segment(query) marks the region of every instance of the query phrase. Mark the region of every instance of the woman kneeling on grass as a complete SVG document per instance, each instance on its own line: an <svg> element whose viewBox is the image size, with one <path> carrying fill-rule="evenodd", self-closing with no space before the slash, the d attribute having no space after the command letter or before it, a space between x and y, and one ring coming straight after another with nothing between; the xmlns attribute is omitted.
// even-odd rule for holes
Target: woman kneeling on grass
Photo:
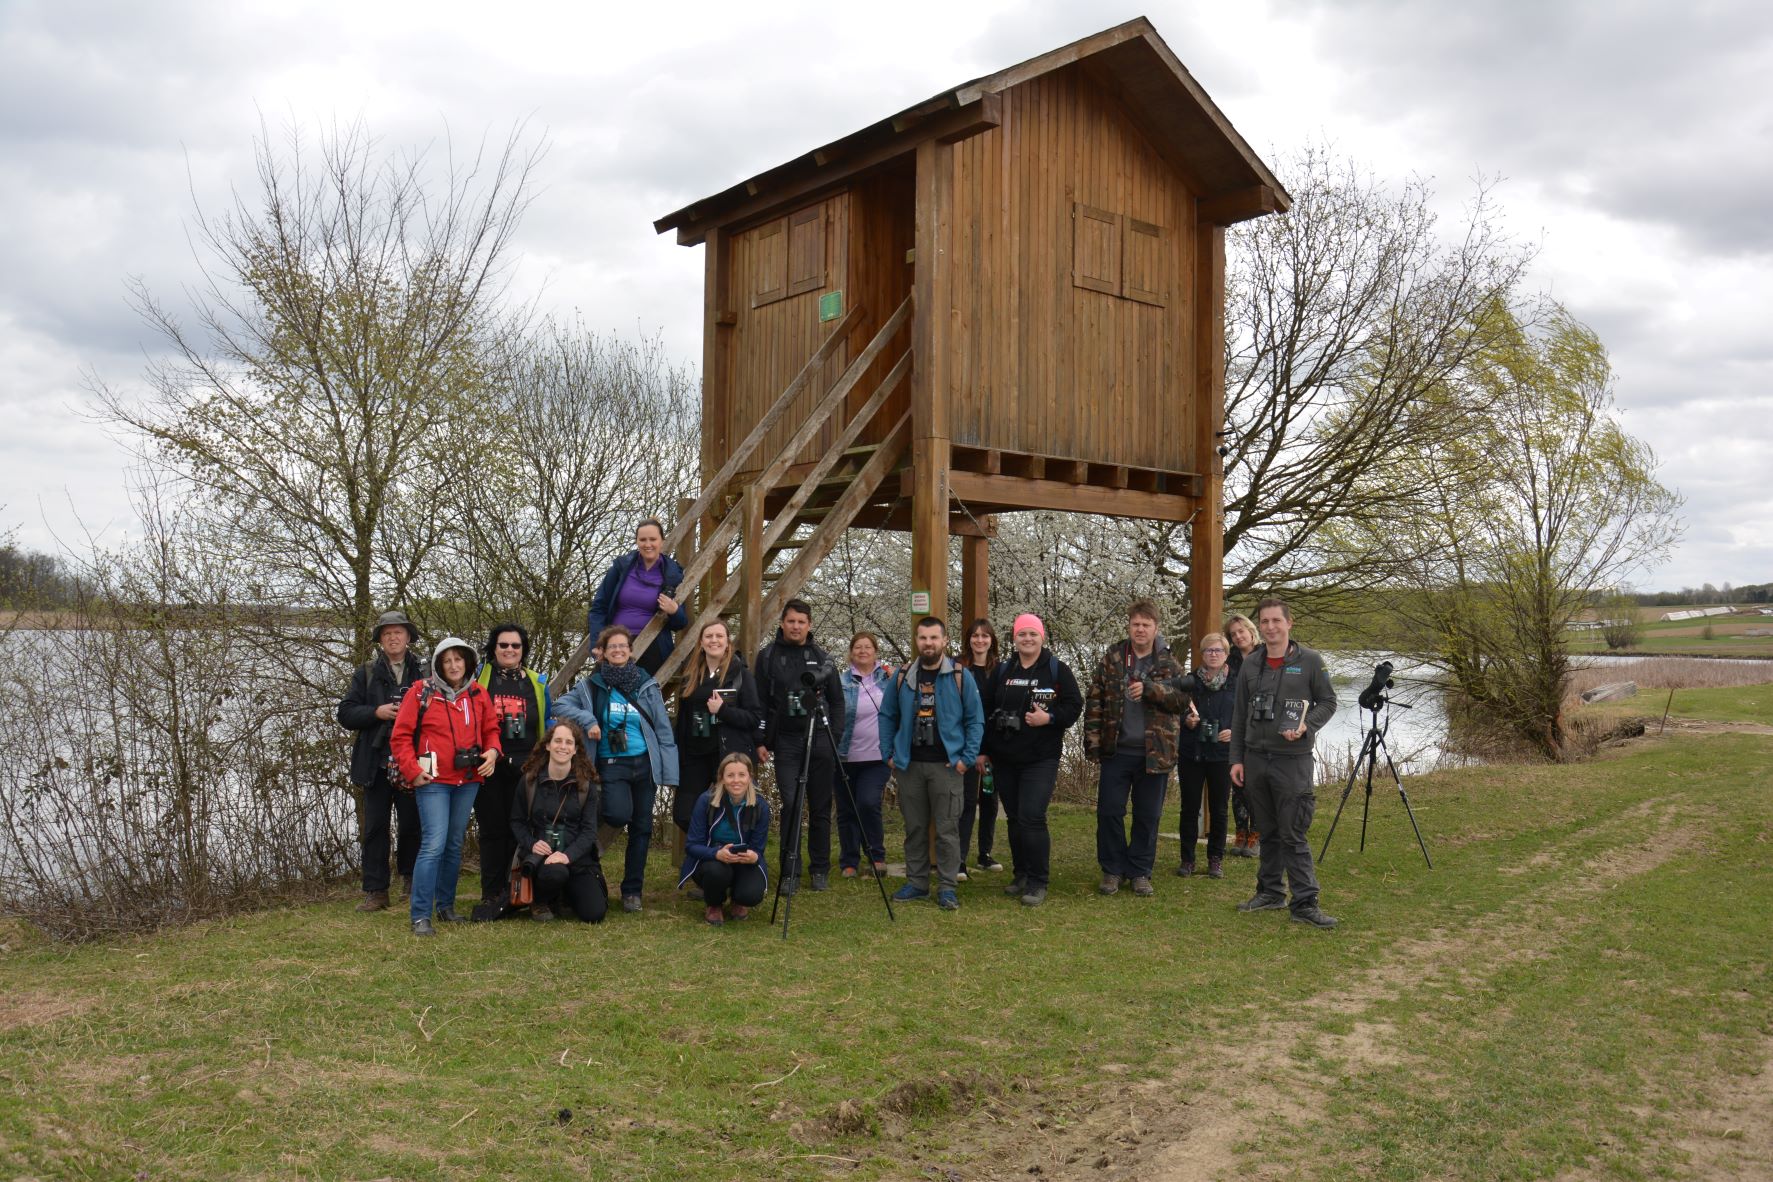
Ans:
<svg viewBox="0 0 1773 1182"><path fill-rule="evenodd" d="M760 903L767 889L767 865L764 858L770 826L769 803L757 793L751 758L738 752L725 756L718 767L716 785L699 797L693 812L680 885L693 877L704 893L706 923L720 926L727 917L726 904L731 903L731 919L746 919L750 908Z"/></svg>
<svg viewBox="0 0 1773 1182"><path fill-rule="evenodd" d="M555 721L527 760L513 797L510 822L519 869L534 882L533 918L545 920L564 915L568 907L581 922L596 923L606 918L608 899L597 846L599 798L597 774L580 730L571 722Z"/></svg>

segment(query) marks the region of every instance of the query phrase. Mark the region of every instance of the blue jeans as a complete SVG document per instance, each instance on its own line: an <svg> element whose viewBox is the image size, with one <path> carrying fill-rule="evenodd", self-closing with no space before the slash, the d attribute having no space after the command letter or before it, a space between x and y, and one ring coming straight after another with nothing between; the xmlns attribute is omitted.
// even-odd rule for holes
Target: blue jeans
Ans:
<svg viewBox="0 0 1773 1182"><path fill-rule="evenodd" d="M1170 772L1148 773L1145 769L1145 753L1117 751L1101 760L1097 812L1098 860L1103 873L1128 878L1153 875L1156 841ZM1126 821L1130 801L1132 817L1131 838L1127 835Z"/></svg>
<svg viewBox="0 0 1773 1182"><path fill-rule="evenodd" d="M637 896L642 893L646 861L652 834L657 787L653 780L648 755L618 756L599 761L599 770L602 777L601 823L617 828L627 827L627 838L623 877L620 888L621 896Z"/></svg>
<svg viewBox="0 0 1773 1182"><path fill-rule="evenodd" d="M883 759L859 762L842 762L840 775L848 776L849 792L839 783L833 783L840 839L840 867L859 868L864 852L871 861L885 861L882 809L884 789L890 774L889 764ZM852 791L855 799L852 810L850 796Z"/></svg>
<svg viewBox="0 0 1773 1182"><path fill-rule="evenodd" d="M453 908L462 860L465 831L479 787L478 783L471 782L460 785L426 784L415 791L421 826L421 842L414 868L410 915L414 921L431 918L434 909Z"/></svg>

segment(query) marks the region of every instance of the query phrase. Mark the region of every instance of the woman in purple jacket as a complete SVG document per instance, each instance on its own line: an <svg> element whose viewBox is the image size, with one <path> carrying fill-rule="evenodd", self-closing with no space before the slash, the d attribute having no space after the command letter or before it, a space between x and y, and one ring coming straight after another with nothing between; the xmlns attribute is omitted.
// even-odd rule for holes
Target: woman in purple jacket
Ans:
<svg viewBox="0 0 1773 1182"><path fill-rule="evenodd" d="M681 566L671 557L663 553L664 529L659 519L648 517L637 524L635 549L615 561L601 582L588 611L588 636L597 637L607 625L622 624L638 638L657 613L665 616L664 628L635 662L650 675L657 672L674 647L674 634L688 625L687 611L678 597L683 577Z"/></svg>

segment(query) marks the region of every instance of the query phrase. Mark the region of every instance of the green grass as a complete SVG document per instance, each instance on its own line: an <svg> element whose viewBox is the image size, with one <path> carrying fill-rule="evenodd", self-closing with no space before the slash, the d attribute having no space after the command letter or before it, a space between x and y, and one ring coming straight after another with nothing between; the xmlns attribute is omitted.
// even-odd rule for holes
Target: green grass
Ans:
<svg viewBox="0 0 1773 1182"><path fill-rule="evenodd" d="M1638 609L1645 622L1641 626L1639 644L1622 655L1694 655L1745 658L1773 658L1773 634L1773 617L1754 614L1679 621L1665 621L1655 618L1668 609ZM1578 632L1569 636L1571 651L1579 653L1604 653L1610 651L1600 632ZM1763 635L1747 635L1752 630Z"/></svg>
<svg viewBox="0 0 1773 1182"><path fill-rule="evenodd" d="M1773 683L1735 687L1716 687L1675 690L1668 713L1674 717L1731 722L1747 722L1773 725ZM1669 703L1668 691L1645 692L1644 698L1651 705L1659 697L1664 705Z"/></svg>
<svg viewBox="0 0 1773 1182"><path fill-rule="evenodd" d="M1344 920L1332 934L1231 908L1251 890L1252 862L1231 860L1227 880L1160 878L1155 900L1095 896L1091 817L1058 811L1053 899L1035 912L1000 896L1001 874L964 883L959 914L906 905L890 925L869 885L799 899L789 941L759 921L708 930L691 904L671 898L664 854L656 851L647 912L594 927L510 922L413 939L398 915L356 916L349 897L101 946L56 948L12 931L0 956L0 1163L8 1176L175 1177L908 1177L929 1167L1022 1173L1058 1145L1091 1142L1091 1114L1135 1080L1176 1080L1139 1100L1153 1112L1220 1090L1240 1128L1223 1149L1307 1179L1539 1178L1572 1168L1616 1178L1684 1177L1693 1116L1762 1067L1773 1028L1765 917L1773 912L1773 737L1673 737L1579 766L1464 769L1408 782L1437 868L1424 868L1393 790L1375 793L1366 853L1358 853L1360 797L1352 798L1322 871L1325 906ZM1677 692L1712 712L1767 689ZM1316 848L1337 802L1320 800Z"/></svg>

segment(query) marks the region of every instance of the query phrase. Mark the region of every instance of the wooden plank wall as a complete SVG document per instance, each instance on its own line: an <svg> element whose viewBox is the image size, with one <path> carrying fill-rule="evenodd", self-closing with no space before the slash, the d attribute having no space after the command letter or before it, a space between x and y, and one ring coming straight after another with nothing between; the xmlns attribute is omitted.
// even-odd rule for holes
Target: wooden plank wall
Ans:
<svg viewBox="0 0 1773 1182"><path fill-rule="evenodd" d="M1002 125L955 145L951 393L954 443L1113 464L1196 472L1192 406L1195 384L1194 264L1197 246L1192 193L1130 121L1113 96L1074 67L1014 87L1002 96ZM1155 268L1163 306L1074 285L1073 214L1078 203L1162 228L1154 261L1148 237L1136 244Z"/></svg>
<svg viewBox="0 0 1773 1182"><path fill-rule="evenodd" d="M730 386L726 439L737 441L761 418L828 335L832 325L819 322L818 303L822 293L848 288L850 246L850 194L842 191L816 203L824 207L825 280L819 288L753 307L764 273L776 274L787 243L778 219L732 234L729 279L730 310L735 314L727 373ZM768 464L848 364L850 351L859 351L869 337L865 335L849 349L839 349L818 379L803 390L795 405L765 440L755 471ZM841 424L832 421L796 460L810 463L831 444ZM874 328L893 310L890 306L874 322Z"/></svg>
<svg viewBox="0 0 1773 1182"><path fill-rule="evenodd" d="M913 279L913 266L905 257L914 246L915 174L908 160L905 168L876 174L860 181L850 189L851 258L854 262L846 299L861 305L866 311L848 343L848 357L856 357L909 294ZM854 413L872 394L910 344L912 330L908 327L890 344L850 397L847 413ZM907 383L886 402L857 442L861 444L878 444L910 406L911 383Z"/></svg>

